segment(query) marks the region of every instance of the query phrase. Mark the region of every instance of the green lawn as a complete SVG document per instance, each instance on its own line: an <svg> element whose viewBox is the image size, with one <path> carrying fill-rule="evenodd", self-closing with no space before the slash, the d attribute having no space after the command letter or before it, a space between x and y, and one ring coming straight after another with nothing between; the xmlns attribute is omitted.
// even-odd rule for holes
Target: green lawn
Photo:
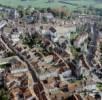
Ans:
<svg viewBox="0 0 102 100"><path fill-rule="evenodd" d="M90 6L91 5L98 8L102 8L102 3L98 2L97 2L94 0L67 0L69 1L65 0L69 3L72 3L70 4L61 3L57 2L60 0L55 0L55 2L54 3L50 3L46 2L49 0L27 0L23 1L19 0L0 0L0 4L7 5L8 6L17 7L18 5L22 5L26 7L29 5L31 5L33 7L43 8L50 7L56 7L65 6L72 10L72 9L76 9L74 8L78 7L86 5L84 6ZM77 7L76 5L77 3Z"/></svg>
<svg viewBox="0 0 102 100"><path fill-rule="evenodd" d="M25 1L17 0L0 0L0 3L4 5L12 6L13 7L17 7L18 5L22 5L26 7L29 5L33 6L34 7L41 7L39 8L46 7L50 7L48 6L52 7L56 6L60 6L60 4L56 2L54 3L50 3L52 4L47 3L48 0L29 0Z"/></svg>

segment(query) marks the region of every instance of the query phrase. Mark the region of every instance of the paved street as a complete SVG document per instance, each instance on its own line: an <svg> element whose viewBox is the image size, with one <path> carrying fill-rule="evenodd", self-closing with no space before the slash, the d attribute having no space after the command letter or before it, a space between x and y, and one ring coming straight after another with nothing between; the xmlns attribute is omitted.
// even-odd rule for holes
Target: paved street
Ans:
<svg viewBox="0 0 102 100"><path fill-rule="evenodd" d="M87 60L91 67L93 67L92 60L94 58L97 45L97 41L99 33L97 29L95 22L93 25L90 25L91 31L92 33L93 31L92 35L93 34L91 42L90 42L88 51Z"/></svg>

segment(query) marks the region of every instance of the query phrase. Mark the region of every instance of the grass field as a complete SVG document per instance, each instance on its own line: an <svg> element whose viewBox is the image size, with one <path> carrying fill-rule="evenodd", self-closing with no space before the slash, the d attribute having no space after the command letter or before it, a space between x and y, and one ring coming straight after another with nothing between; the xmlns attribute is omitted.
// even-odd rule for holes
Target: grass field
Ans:
<svg viewBox="0 0 102 100"><path fill-rule="evenodd" d="M22 5L26 7L29 5L31 5L33 7L45 8L50 7L57 7L64 6L65 4L58 3L57 1L53 3L48 3L47 1L49 0L29 0L25 1L17 0L0 0L0 4L7 5L8 6L17 7L18 5ZM68 6L70 7L68 8L72 8L72 6L71 5L66 5Z"/></svg>
<svg viewBox="0 0 102 100"><path fill-rule="evenodd" d="M22 5L26 7L29 5L32 5L30 6L40 8L55 7L66 6L68 8L72 10L76 8L76 7L89 6L91 5L97 8L102 8L102 2L97 2L94 0L61 0L62 1L68 2L66 3L57 2L60 0L56 0L55 1L54 3L48 3L48 0L0 0L0 4L9 6L13 7L17 7L18 5Z"/></svg>

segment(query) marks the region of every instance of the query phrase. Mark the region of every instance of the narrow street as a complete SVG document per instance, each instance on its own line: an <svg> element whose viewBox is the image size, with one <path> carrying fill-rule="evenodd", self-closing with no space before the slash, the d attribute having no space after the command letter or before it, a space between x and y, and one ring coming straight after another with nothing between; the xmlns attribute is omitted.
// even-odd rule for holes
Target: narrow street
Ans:
<svg viewBox="0 0 102 100"><path fill-rule="evenodd" d="M39 100L49 100L48 97L47 97L44 89L44 87L40 80L37 73L36 72L33 65L28 62L28 60L20 53L8 42L8 39L5 36L1 35L1 38L2 40L5 44L6 45L23 61L27 64L29 72L31 73L33 80L33 82L36 83L33 87L34 91L39 99ZM43 91L43 92L42 91ZM42 94L41 94L42 93Z"/></svg>

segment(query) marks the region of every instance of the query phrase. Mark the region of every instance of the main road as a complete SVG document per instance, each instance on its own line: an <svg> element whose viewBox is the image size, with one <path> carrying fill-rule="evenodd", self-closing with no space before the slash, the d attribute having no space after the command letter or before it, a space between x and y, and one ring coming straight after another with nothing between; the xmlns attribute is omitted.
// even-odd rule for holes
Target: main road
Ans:
<svg viewBox="0 0 102 100"><path fill-rule="evenodd" d="M92 24L94 25L90 25L92 35L90 44L89 45L88 53L87 58L87 60L90 66L92 67L93 66L92 61L95 55L95 52L97 48L97 40L99 35L99 31L98 31L96 23Z"/></svg>

